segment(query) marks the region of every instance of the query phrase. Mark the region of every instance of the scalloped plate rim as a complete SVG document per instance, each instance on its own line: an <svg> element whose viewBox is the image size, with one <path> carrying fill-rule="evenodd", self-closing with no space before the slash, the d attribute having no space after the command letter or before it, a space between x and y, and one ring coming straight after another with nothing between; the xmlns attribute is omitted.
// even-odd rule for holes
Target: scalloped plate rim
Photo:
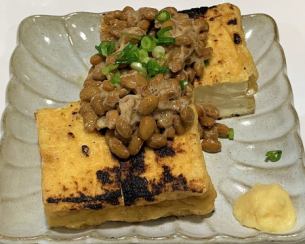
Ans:
<svg viewBox="0 0 305 244"><path fill-rule="evenodd" d="M232 241L236 243L261 243L267 241L279 242L296 241L305 241L305 231L304 229L292 234L284 234L272 235L261 232L258 236L243 238L226 235L213 235L207 238L195 237L183 234L179 232L171 235L158 237L147 237L140 235L133 235L123 236L115 239L117 241L125 241L140 240L151 241L155 240L170 241L200 241L217 242L219 241L225 243ZM90 230L82 236L73 238L50 236L50 229L44 234L35 236L23 237L17 237L2 235L0 233L0 240L7 241L73 241L77 241L93 239L93 240L108 241L114 241L115 238L102 236L100 233L99 236L95 235L97 230ZM287 74L287 67L285 55L283 48L280 44L279 39L279 31L275 20L270 15L263 13L257 13L244 15L242 17L250 17L263 16L269 18L272 22L275 34L273 41L277 42L279 45L283 60L283 64L281 69L288 83L289 88L289 92L291 95L292 100L293 98L291 84ZM100 15L103 13L82 11L74 12L64 15L32 15L25 18L20 22L17 33L17 44L12 54L10 61L10 81L12 78L12 58L16 50L21 43L19 38L20 34L20 30L24 22L37 17L51 17L65 19L78 14L93 14ZM299 117L291 99L289 106L293 113L296 120L298 142L301 148L302 160L305 157L304 148L302 140L300 136L299 127L300 129ZM5 108L1 117L0 138L0 152L1 154L2 142L5 135L4 121L8 104L7 95L8 87L7 85L6 90ZM305 167L304 159L302 166Z"/></svg>

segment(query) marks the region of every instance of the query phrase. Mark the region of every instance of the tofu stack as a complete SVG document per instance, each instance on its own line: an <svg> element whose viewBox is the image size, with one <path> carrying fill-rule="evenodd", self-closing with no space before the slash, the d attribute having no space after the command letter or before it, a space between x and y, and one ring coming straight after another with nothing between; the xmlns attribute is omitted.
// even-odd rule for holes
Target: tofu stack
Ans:
<svg viewBox="0 0 305 244"><path fill-rule="evenodd" d="M191 128L185 133L176 137L168 146L155 150L145 147L136 155L131 157L127 160L120 160L112 155L107 145L105 137L98 133L88 133L84 130L83 119L79 112L81 102L74 102L63 108L53 109L43 109L36 112L36 119L38 130L40 151L42 160L42 190L46 216L49 227L79 228L90 225L98 225L107 221L117 221L136 222L150 220L168 216L207 215L213 211L216 193L206 168L201 148L197 117ZM209 63L205 68L202 80L195 83L194 97L196 101L214 104L220 111L220 117L225 117L253 113L255 108L254 94L257 89L256 85L257 73L253 60L246 46L241 21L241 17L238 8L230 4L222 4L209 8L202 8L183 11L196 18L206 18L209 24L208 46L213 47L213 53Z"/></svg>
<svg viewBox="0 0 305 244"><path fill-rule="evenodd" d="M181 136L177 136L173 141L172 145L156 150L146 148L137 155L126 161L122 161L112 156L104 137L96 133L88 133L84 130L82 117L79 113L79 102L75 102L64 108L54 109L44 109L37 112L36 119L39 130L39 142L42 161L42 183L43 201L49 226L56 227L78 228L88 225L97 225L107 221L120 221L135 222L154 219L167 216L181 216L193 214L204 215L213 211L216 194L206 169L200 143L196 120L192 128Z"/></svg>

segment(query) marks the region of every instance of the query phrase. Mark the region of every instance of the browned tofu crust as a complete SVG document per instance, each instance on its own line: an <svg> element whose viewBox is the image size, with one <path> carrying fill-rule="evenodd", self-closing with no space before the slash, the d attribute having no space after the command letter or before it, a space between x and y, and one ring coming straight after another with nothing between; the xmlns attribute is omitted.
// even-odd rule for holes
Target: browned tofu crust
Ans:
<svg viewBox="0 0 305 244"><path fill-rule="evenodd" d="M156 150L146 148L137 155L132 157L128 160L119 160L112 155L105 141L105 137L97 133L87 133L83 127L83 120L79 113L79 101L60 109L44 109L36 112L36 120L38 128L40 151L42 159L42 187L44 204L54 211L70 211L84 209L93 209L112 208L116 206L138 206L157 203L167 200L173 200L186 198L190 196L204 196L211 185L205 166L200 144L197 121L192 128L182 136L177 136L172 143L166 147Z"/></svg>

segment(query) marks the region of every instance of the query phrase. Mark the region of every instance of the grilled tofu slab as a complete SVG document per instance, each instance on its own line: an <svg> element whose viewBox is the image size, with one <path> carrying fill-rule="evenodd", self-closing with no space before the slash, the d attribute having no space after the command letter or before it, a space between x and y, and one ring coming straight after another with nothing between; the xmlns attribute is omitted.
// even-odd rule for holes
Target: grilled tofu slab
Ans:
<svg viewBox="0 0 305 244"><path fill-rule="evenodd" d="M212 56L209 60L205 68L203 78L195 82L194 97L196 102L208 104L212 104L218 108L220 112L220 118L230 117L254 113L255 109L255 102L254 95L257 90L257 85L258 73L254 62L252 56L247 47L245 39L245 34L242 25L242 19L240 11L238 7L229 3L225 3L209 7L203 7L180 11L187 14L192 18L201 18L207 21L209 25L207 47L211 47L213 50ZM101 40L103 33L103 18L101 18Z"/></svg>
<svg viewBox="0 0 305 244"><path fill-rule="evenodd" d="M75 229L90 225L98 225L104 222L110 221L138 222L157 219L163 217L174 216L200 215L204 216L210 213L214 210L214 203L216 196L216 191L211 183L207 192L204 196L194 196L182 199L174 200L166 200L155 204L139 206L119 206L109 209L105 208L96 210L92 209L83 209L76 211L54 211L50 208L46 208L46 214L49 226L54 227L62 227L73 228Z"/></svg>
<svg viewBox="0 0 305 244"><path fill-rule="evenodd" d="M216 106L220 112L220 117L224 118L239 115L252 114L255 110L255 104L254 95L257 90L256 80L258 79L258 73L255 64L246 44L244 31L243 31L241 14L239 8L231 4L226 3L207 8L206 7L182 11L196 18L202 18L208 21L209 27L208 41L207 46L213 48L212 56L205 68L203 78L195 83L194 97L196 102L210 103Z"/></svg>
<svg viewBox="0 0 305 244"><path fill-rule="evenodd" d="M85 133L83 126L82 118L79 112L79 103L72 103L65 108L55 109L43 109L36 113L36 119L39 132L39 140L40 152L42 160L42 183L43 201L46 207L52 209L52 211L63 211L61 210L73 211L81 209L98 209L120 205L124 205L121 193L120 176L120 166L118 161L114 159L108 148L104 137L100 136L96 133Z"/></svg>
<svg viewBox="0 0 305 244"><path fill-rule="evenodd" d="M76 102L71 104L64 108L56 109L42 109L36 113L36 118L39 135L39 142L42 161L42 184L43 200L47 216L64 216L75 215L88 210L106 212L107 208L111 212L120 207L125 208L133 207L135 212L137 207L158 204L165 202L185 199L196 197L202 199L207 197L213 189L212 184L206 170L200 144L199 136L196 122L188 132L181 136L177 136L171 145L158 150L154 150L146 148L128 161L122 161L112 156L106 143L104 136L94 133L85 132L82 118L79 113L80 103ZM103 218L96 219L94 224L98 224L108 220L128 220L133 221L132 217L119 219L119 217L107 217L109 213ZM168 204L164 211L155 215L165 216L175 212ZM213 208L208 211L201 209L197 211L204 213L210 212ZM54 226L52 221L49 221L50 226ZM183 210L181 214L187 214Z"/></svg>

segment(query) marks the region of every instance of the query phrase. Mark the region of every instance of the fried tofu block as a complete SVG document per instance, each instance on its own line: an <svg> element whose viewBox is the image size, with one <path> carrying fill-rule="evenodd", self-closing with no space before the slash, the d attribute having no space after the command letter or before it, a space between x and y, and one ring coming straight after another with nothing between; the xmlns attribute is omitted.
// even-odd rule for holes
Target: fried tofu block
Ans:
<svg viewBox="0 0 305 244"><path fill-rule="evenodd" d="M120 166L118 161L114 159L107 146L105 138L96 133L85 133L83 126L82 118L79 112L79 103L72 103L65 108L53 109L43 109L36 113L36 119L39 132L39 140L40 152L42 160L42 179L43 201L47 209L54 211L73 211L81 209L98 209L120 205L124 205L121 193L120 176Z"/></svg>
<svg viewBox="0 0 305 244"><path fill-rule="evenodd" d="M104 136L97 133L88 133L84 131L82 118L78 113L80 104L77 102L60 109L42 109L35 114L38 128L40 150L42 159L42 183L43 201L50 226L78 227L84 224L99 224L107 220L138 221L172 215L182 215L191 214L196 212L205 214L211 211L215 196L212 184L206 170L200 144L199 136L196 123L188 132L181 136L177 136L171 145L158 150L154 150L146 148L128 161L123 161L112 156L106 143ZM186 211L185 203L189 201L182 199L194 199L194 203L198 203L199 199L213 199L207 210L202 204L192 210ZM152 207L148 211L155 209L155 214L151 213L146 216L138 217L129 217L128 210L133 214L139 209L145 212L148 205ZM174 201L181 200L177 213L170 207ZM67 220L71 224L65 224L59 221L57 217L71 219L71 223ZM94 219L82 220L82 216L87 216L88 213ZM115 213L119 213L127 211L125 217L116 216ZM157 211L160 206L163 210ZM90 214L93 210L94 214Z"/></svg>
<svg viewBox="0 0 305 244"><path fill-rule="evenodd" d="M196 89L194 90L195 102L210 103L216 106L220 111L220 118L228 117L253 113L255 110L255 104L254 95L257 90L256 80L258 79L258 73L255 64L246 44L244 31L243 31L241 14L239 8L231 4L225 3L208 8L204 8L185 11L191 14L197 13L196 17L202 18L208 21L209 25L209 30L207 46L213 48L213 53L211 58L205 68L203 78L195 84Z"/></svg>
<svg viewBox="0 0 305 244"><path fill-rule="evenodd" d="M86 209L75 211L61 211L57 212L51 211L48 207L46 211L49 226L54 227L66 227L75 229L90 225L98 225L104 222L109 221L139 222L170 216L178 216L197 215L204 216L210 214L214 209L214 203L216 196L216 191L211 183L207 193L203 196L191 197L175 200L167 200L155 204L139 206L120 206L110 209L105 208L100 210Z"/></svg>

